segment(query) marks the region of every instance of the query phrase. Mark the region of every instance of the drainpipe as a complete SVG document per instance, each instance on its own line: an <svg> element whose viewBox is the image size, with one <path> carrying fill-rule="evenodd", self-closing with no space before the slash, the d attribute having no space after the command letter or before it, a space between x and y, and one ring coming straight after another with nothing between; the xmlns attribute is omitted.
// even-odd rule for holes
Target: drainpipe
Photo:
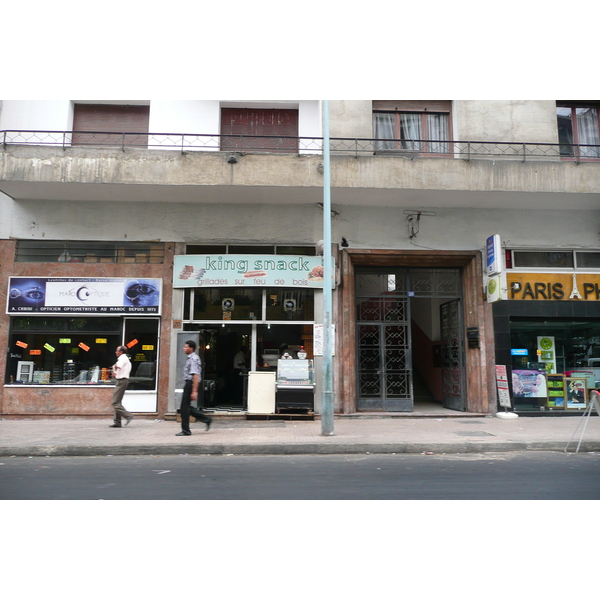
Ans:
<svg viewBox="0 0 600 600"><path fill-rule="evenodd" d="M323 387L321 401L322 416L321 421L321 434L327 436L334 435L333 404L332 337L331 327L332 323L332 275L331 226L330 170L329 110L328 100L323 100L323 131L324 184L323 221L323 235L324 245L323 254L324 274L323 297L324 308L323 315L323 340L324 344L323 355Z"/></svg>

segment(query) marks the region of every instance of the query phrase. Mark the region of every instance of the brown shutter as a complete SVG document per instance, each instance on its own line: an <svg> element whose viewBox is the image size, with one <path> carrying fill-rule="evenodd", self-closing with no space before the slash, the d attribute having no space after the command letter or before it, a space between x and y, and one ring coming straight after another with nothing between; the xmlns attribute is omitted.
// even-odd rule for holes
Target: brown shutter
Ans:
<svg viewBox="0 0 600 600"><path fill-rule="evenodd" d="M221 149L231 151L298 152L298 110L290 109L259 109L237 108L222 108L221 115ZM268 136L263 138L255 136Z"/></svg>
<svg viewBox="0 0 600 600"><path fill-rule="evenodd" d="M149 127L149 106L114 105L74 104L73 145L97 144L118 145L124 144L130 146L147 146L148 140L147 134ZM130 135L137 133L145 135Z"/></svg>

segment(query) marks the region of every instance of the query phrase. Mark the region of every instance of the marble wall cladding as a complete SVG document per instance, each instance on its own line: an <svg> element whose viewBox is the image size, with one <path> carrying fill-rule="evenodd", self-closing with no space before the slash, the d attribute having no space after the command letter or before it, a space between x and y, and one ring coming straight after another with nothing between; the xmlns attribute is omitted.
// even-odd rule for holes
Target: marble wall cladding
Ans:
<svg viewBox="0 0 600 600"><path fill-rule="evenodd" d="M164 262L160 264L102 263L49 263L15 262L16 240L0 240L0 300L2 304L0 318L0 347L7 349L11 319L6 313L6 298L9 276L68 277L121 277L160 278L163 282L163 300L161 310L160 341L160 353L158 367L158 417L163 416L166 411L169 392L169 356L171 351L172 295L172 280L174 249L174 243L165 243ZM112 386L107 389L98 388L32 387L5 387L4 380L6 369L6 352L1 352L0 357L0 415L28 416L39 415L71 415L76 416L112 414L111 404Z"/></svg>

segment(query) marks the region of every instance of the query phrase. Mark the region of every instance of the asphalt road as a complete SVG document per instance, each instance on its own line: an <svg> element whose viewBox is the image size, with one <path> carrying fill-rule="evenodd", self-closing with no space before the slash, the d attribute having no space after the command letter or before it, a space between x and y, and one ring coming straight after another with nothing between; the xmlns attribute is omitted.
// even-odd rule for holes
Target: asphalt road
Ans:
<svg viewBox="0 0 600 600"><path fill-rule="evenodd" d="M187 455L167 456L27 457L0 457L0 499L67 500L103 499L162 500L493 500L600 500L600 454L592 453L567 454L556 452L531 452L446 455L368 455L244 456L240 455L210 456Z"/></svg>

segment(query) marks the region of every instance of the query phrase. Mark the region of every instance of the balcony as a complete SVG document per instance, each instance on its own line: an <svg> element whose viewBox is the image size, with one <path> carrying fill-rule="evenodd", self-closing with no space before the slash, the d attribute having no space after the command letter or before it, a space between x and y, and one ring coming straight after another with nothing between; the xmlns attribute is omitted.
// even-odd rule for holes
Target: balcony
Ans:
<svg viewBox="0 0 600 600"><path fill-rule="evenodd" d="M0 131L0 191L17 200L140 201L310 204L322 201L323 137L224 136L203 134L37 131ZM330 138L332 202L340 204L410 207L541 208L596 210L600 201L600 146L570 146L563 144L467 141L383 140L358 138Z"/></svg>

